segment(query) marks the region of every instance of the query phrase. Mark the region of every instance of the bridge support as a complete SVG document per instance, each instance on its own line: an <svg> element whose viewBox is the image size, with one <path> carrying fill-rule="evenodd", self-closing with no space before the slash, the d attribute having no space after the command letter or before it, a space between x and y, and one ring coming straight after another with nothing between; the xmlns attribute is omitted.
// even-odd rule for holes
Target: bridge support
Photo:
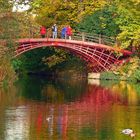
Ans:
<svg viewBox="0 0 140 140"><path fill-rule="evenodd" d="M100 83L100 79L88 79L88 84L91 85L98 85L99 87Z"/></svg>
<svg viewBox="0 0 140 140"><path fill-rule="evenodd" d="M85 35L83 31L82 34L82 41L85 41Z"/></svg>
<svg viewBox="0 0 140 140"><path fill-rule="evenodd" d="M100 79L100 73L88 73L88 79Z"/></svg>

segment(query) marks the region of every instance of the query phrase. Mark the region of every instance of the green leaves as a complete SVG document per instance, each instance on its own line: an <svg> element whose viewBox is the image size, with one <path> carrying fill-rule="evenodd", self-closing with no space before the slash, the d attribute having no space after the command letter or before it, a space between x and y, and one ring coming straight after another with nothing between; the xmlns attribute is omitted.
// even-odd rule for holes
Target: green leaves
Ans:
<svg viewBox="0 0 140 140"><path fill-rule="evenodd" d="M116 7L115 6L109 7L111 6L107 6L103 8L103 9L95 11L92 15L86 16L83 21L79 24L78 23L78 28L79 30L83 29L88 32L91 33L95 33L104 35L109 36L115 36L117 35L119 31L119 27L118 26L115 22L114 16L115 18L117 15L118 14L114 11L116 11Z"/></svg>
<svg viewBox="0 0 140 140"><path fill-rule="evenodd" d="M65 51L64 51L60 49L54 49L55 53L54 51L54 54L48 57L43 57L42 60L45 64L49 66L49 68L50 68L63 62L66 61L67 57L66 59L66 55Z"/></svg>
<svg viewBox="0 0 140 140"><path fill-rule="evenodd" d="M115 2L114 3L108 2L106 6L105 6L101 9L97 10L90 15L88 15L84 18L80 24L78 22L78 29L83 30L83 29L88 32L92 33L93 32L109 36L115 36L121 43L121 48L128 48L133 46L138 47L140 44L140 38L139 40L140 32L140 11L138 7L139 5L140 7L140 2L136 0L131 0L125 1L115 0Z"/></svg>
<svg viewBox="0 0 140 140"><path fill-rule="evenodd" d="M120 27L122 31L118 36L118 39L122 41L121 42L122 46L120 47L125 48L126 48L130 46L133 46L138 47L140 44L139 35L140 37L140 25L134 24L130 24L127 26L122 26Z"/></svg>
<svg viewBox="0 0 140 140"><path fill-rule="evenodd" d="M124 1L120 3L119 1L117 4L118 9L117 11L118 15L119 15L117 19L116 17L116 23L118 24L121 31L119 35L118 34L118 38L121 42L122 49L123 48L128 48L130 46L136 46L136 47L140 45L140 39L139 41L140 31L140 11L138 7L140 6L140 2L136 0L127 0L129 1Z"/></svg>

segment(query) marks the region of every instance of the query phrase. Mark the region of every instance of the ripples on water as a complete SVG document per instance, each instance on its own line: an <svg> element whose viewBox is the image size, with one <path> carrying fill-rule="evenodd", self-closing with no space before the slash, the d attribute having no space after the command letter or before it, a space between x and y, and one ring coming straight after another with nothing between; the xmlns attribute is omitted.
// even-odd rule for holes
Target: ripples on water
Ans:
<svg viewBox="0 0 140 140"><path fill-rule="evenodd" d="M55 81L50 81L38 78L30 78L28 79L21 79L17 82L16 87L8 90L9 91L0 90L0 115L1 113L0 122L0 140L127 140L131 138L120 133L121 130L125 128L133 128L136 133L135 139L139 140L140 138L140 94L138 85L122 82L114 84L103 81L97 81L75 80L77 79L69 80L65 80L63 79Z"/></svg>

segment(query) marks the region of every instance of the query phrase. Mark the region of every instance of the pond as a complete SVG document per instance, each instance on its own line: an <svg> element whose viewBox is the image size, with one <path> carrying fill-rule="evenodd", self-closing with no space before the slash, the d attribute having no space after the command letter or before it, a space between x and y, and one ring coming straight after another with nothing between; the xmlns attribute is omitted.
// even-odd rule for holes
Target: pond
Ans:
<svg viewBox="0 0 140 140"><path fill-rule="evenodd" d="M19 79L12 88L6 89L0 89L0 140L128 140L132 138L131 137L120 133L122 129L128 128L132 128L135 132L137 136L133 139L140 140L140 94L139 89L140 85L132 83L127 83L123 81L119 82L111 81L101 81L90 79L89 80L83 79L57 79L53 80L42 77L25 77Z"/></svg>

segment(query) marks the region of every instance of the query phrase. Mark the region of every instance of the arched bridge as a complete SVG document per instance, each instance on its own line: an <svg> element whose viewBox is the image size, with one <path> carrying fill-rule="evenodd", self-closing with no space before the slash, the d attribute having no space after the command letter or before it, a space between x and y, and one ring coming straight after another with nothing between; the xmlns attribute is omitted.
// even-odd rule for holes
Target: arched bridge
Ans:
<svg viewBox="0 0 140 140"><path fill-rule="evenodd" d="M62 48L68 50L83 59L90 65L92 72L96 72L107 71L111 69L114 64L116 65L120 64L124 62L124 60L128 59L129 57L132 53L131 52L126 50L121 50L116 48L110 47L114 45L113 39L103 36L101 38L100 34L99 36L95 35L93 36L83 33L74 33L71 40L67 39L58 39L60 38L55 39L47 37L45 38L36 38L24 39L20 39L18 42L19 46L18 47L15 51L15 57L16 57L28 51L39 48L44 47L52 46L58 48Z"/></svg>

